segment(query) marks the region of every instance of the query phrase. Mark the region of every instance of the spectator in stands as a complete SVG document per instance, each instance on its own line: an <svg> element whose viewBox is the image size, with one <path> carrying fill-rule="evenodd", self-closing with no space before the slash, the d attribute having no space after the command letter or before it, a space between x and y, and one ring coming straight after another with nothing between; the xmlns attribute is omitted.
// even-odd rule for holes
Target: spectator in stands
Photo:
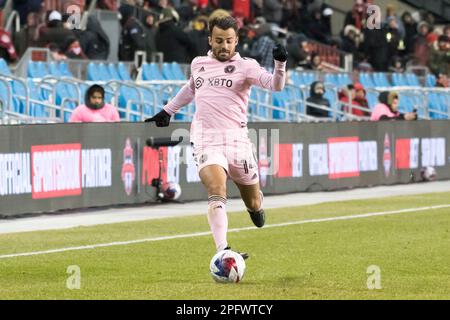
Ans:
<svg viewBox="0 0 450 320"><path fill-rule="evenodd" d="M430 26L427 22L423 21L418 24L417 29L418 33L414 38L414 53L415 63L421 65L427 65L430 53L430 48L428 42L427 37L430 32Z"/></svg>
<svg viewBox="0 0 450 320"><path fill-rule="evenodd" d="M175 23L179 21L178 13L173 9L167 8L162 11L159 22L159 29L156 34L156 44L158 51L163 52L165 62L189 63L196 53L195 44L183 30Z"/></svg>
<svg viewBox="0 0 450 320"><path fill-rule="evenodd" d="M55 10L54 10L47 13L46 26L39 29L39 44L44 47L50 45L48 44L53 43L57 45L61 48L63 48L69 38L73 37L74 35L73 31L66 28L64 26L61 13Z"/></svg>
<svg viewBox="0 0 450 320"><path fill-rule="evenodd" d="M122 61L130 61L134 60L135 52L138 51L146 51L146 36L143 25L136 19L133 15L134 10L132 6L126 5L122 5L119 9L121 16L122 33L121 34L119 49L119 59Z"/></svg>
<svg viewBox="0 0 450 320"><path fill-rule="evenodd" d="M76 107L71 116L69 122L120 122L120 117L118 111L113 105L105 103L105 90L99 85L95 84L88 88L86 92L85 99L85 104L80 105Z"/></svg>
<svg viewBox="0 0 450 320"><path fill-rule="evenodd" d="M66 42L62 49L63 52L66 57L70 59L78 59L87 60L88 58L81 47L81 45L79 41L75 36L71 36Z"/></svg>
<svg viewBox="0 0 450 320"><path fill-rule="evenodd" d="M450 77L446 74L440 73L435 77L437 78L436 83L436 87L441 88L449 88L450 86Z"/></svg>
<svg viewBox="0 0 450 320"><path fill-rule="evenodd" d="M400 54L400 50L404 50L402 37L397 22L397 18L393 16L392 16L387 19L386 30L386 39L388 50L388 58L390 59L395 56Z"/></svg>
<svg viewBox="0 0 450 320"><path fill-rule="evenodd" d="M316 81L311 84L310 91L310 97L307 99L306 114L311 116L324 118L329 116L329 111L319 108L315 106L311 105L311 103L316 105L330 108L330 102L324 97L325 89L324 83L320 81Z"/></svg>
<svg viewBox="0 0 450 320"><path fill-rule="evenodd" d="M331 32L330 27L325 21L321 11L317 10L313 12L312 16L309 20L307 29L308 31L307 33L309 37L323 43L328 44L331 39Z"/></svg>
<svg viewBox="0 0 450 320"><path fill-rule="evenodd" d="M405 47L405 54L408 55L412 54L414 49L414 38L417 33L417 24L414 20L410 12L407 11L403 13L402 17L402 21L405 31L404 41Z"/></svg>
<svg viewBox="0 0 450 320"><path fill-rule="evenodd" d="M403 59L399 56L397 55L392 58L388 71L394 73L403 73L405 72L405 68Z"/></svg>
<svg viewBox="0 0 450 320"><path fill-rule="evenodd" d="M206 55L209 50L208 38L209 34L208 27L208 17L203 15L199 15L192 23L192 30L187 34L192 40L197 50L195 56L202 56Z"/></svg>
<svg viewBox="0 0 450 320"><path fill-rule="evenodd" d="M157 20L154 14L149 12L150 13L146 13L143 17L143 24L146 36L146 42L145 40L146 45L147 61L150 62L152 58L152 53L156 52L157 51L156 46L156 42L157 24L156 20Z"/></svg>
<svg viewBox="0 0 450 320"><path fill-rule="evenodd" d="M385 91L385 92L380 93L379 100L379 104L377 104L373 110L370 118L372 121L389 120L417 120L417 113L415 112L408 113L402 114L398 111L399 98L398 93L394 91L390 92Z"/></svg>
<svg viewBox="0 0 450 320"><path fill-rule="evenodd" d="M359 29L352 25L347 25L344 29L343 33L341 34L342 40L341 45L341 49L346 52L353 54L355 59L355 57L359 51L359 48L362 41L361 33Z"/></svg>
<svg viewBox="0 0 450 320"><path fill-rule="evenodd" d="M282 20L283 14L283 6L280 0L263 0L263 15L267 22L270 23L275 23L280 26Z"/></svg>
<svg viewBox="0 0 450 320"><path fill-rule="evenodd" d="M344 26L350 25L354 25L355 27L361 31L362 31L365 26L367 18L367 9L366 11L367 6L365 2L362 0L355 0L355 2L351 11L347 12L345 19Z"/></svg>
<svg viewBox="0 0 450 320"><path fill-rule="evenodd" d="M98 0L97 4L97 8L106 10L117 11L118 9L118 0Z"/></svg>
<svg viewBox="0 0 450 320"><path fill-rule="evenodd" d="M95 15L89 15L87 23L86 30L79 30L77 35L79 39L80 44L84 52L88 59L97 60L106 60L109 55L110 42L108 36L101 26L100 22Z"/></svg>
<svg viewBox="0 0 450 320"><path fill-rule="evenodd" d="M438 39L438 49L434 49L431 54L428 65L432 73L446 75L450 77L450 38L445 35L441 35Z"/></svg>
<svg viewBox="0 0 450 320"><path fill-rule="evenodd" d="M38 12L41 10L42 6L43 0L14 0L13 3L13 9L17 11L19 13L21 24L23 25L27 23L27 18L30 12Z"/></svg>
<svg viewBox="0 0 450 320"><path fill-rule="evenodd" d="M444 28L443 33L443 34L447 36L449 39L450 37L450 25L448 25Z"/></svg>
<svg viewBox="0 0 450 320"><path fill-rule="evenodd" d="M261 66L268 70L272 70L274 65L272 51L276 44L271 35L271 28L270 24L262 24L260 25L256 25L253 29L255 33L249 54L250 57L253 58L259 62Z"/></svg>
<svg viewBox="0 0 450 320"><path fill-rule="evenodd" d="M11 37L9 33L1 29L0 30L0 58L3 58L5 61L10 62L14 62L18 57L17 53L13 44L12 38Z"/></svg>
<svg viewBox="0 0 450 320"><path fill-rule="evenodd" d="M308 65L306 67L307 69L317 71L323 71L324 69L321 56L316 52L313 52L311 55L310 61Z"/></svg>
<svg viewBox="0 0 450 320"><path fill-rule="evenodd" d="M356 116L365 117L370 116L370 112L352 107L350 110L349 105L361 107L369 108L367 99L366 98L366 92L364 88L361 83L356 83L354 84L349 84L346 89L339 91L339 100L341 103L341 109L345 112L350 113Z"/></svg>
<svg viewBox="0 0 450 320"><path fill-rule="evenodd" d="M390 22L390 20L394 19L396 25L401 39L404 39L405 35L405 28L402 21L397 15L396 11L397 11L396 7L392 4L388 4L386 10L386 23L389 24Z"/></svg>
<svg viewBox="0 0 450 320"><path fill-rule="evenodd" d="M304 67L309 66L311 55L306 36L302 34L298 34L288 39L287 48L288 53L287 68L289 69L299 67L306 68Z"/></svg>

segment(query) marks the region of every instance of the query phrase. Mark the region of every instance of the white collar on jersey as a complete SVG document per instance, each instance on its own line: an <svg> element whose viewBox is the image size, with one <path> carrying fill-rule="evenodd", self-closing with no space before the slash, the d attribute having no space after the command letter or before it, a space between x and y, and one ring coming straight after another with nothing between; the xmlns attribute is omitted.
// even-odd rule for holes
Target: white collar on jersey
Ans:
<svg viewBox="0 0 450 320"><path fill-rule="evenodd" d="M240 52L235 52L234 56L228 60L227 61L223 61L224 63L226 62L230 62L238 60L242 59L241 58L241 57L239 53ZM209 57L217 60L213 54L211 50L209 50L207 54Z"/></svg>

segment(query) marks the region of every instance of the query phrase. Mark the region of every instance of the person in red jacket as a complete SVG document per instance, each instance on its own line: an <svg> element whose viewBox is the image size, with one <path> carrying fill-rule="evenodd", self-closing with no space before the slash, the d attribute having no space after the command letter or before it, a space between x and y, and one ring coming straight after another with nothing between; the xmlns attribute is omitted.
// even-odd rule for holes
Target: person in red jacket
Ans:
<svg viewBox="0 0 450 320"><path fill-rule="evenodd" d="M353 85L351 84L347 86L347 89L342 90L339 94L339 100L342 106L342 111L349 113L353 115L362 117L366 117L370 116L370 112L368 111L352 107L350 112L349 103L350 103L354 106L360 107L369 108L367 99L366 98L366 91L361 83L357 83ZM349 98L348 93L351 93Z"/></svg>

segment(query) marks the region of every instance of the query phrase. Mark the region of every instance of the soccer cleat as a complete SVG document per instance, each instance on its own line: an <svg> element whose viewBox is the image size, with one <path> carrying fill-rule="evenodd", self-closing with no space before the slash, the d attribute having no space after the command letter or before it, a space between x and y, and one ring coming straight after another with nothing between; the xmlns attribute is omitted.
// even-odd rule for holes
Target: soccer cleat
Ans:
<svg viewBox="0 0 450 320"><path fill-rule="evenodd" d="M265 213L263 209L258 210L260 211L254 212L247 210L249 213L252 221L256 227L260 228L264 226L265 222Z"/></svg>
<svg viewBox="0 0 450 320"><path fill-rule="evenodd" d="M249 258L249 254L247 253L243 253L236 251L236 253L240 254L244 260L248 259ZM232 250L230 246L229 246L224 249L225 250Z"/></svg>

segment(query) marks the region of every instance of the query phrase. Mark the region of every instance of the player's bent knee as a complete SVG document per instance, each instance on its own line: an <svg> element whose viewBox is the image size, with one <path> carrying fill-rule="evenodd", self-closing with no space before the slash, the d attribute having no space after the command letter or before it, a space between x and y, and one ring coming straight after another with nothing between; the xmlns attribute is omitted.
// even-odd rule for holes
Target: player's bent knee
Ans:
<svg viewBox="0 0 450 320"><path fill-rule="evenodd" d="M213 183L207 186L207 190L209 195L219 195L225 197L226 197L226 186L224 183L223 185L221 184Z"/></svg>
<svg viewBox="0 0 450 320"><path fill-rule="evenodd" d="M254 197L249 200L249 203L246 204L248 209L255 211L260 209L261 207L261 198L259 197Z"/></svg>

